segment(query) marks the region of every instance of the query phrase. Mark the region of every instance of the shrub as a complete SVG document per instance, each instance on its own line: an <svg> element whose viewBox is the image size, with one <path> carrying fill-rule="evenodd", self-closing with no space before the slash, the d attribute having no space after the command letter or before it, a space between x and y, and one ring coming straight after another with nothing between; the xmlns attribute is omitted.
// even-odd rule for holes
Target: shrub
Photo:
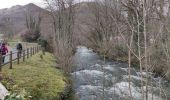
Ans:
<svg viewBox="0 0 170 100"><path fill-rule="evenodd" d="M23 34L21 36L23 40L29 42L33 42L37 41L37 40L40 36L40 28L41 20L42 20L40 16L39 15L37 19L37 17L30 16L32 15L27 15L26 18L26 23L27 31Z"/></svg>
<svg viewBox="0 0 170 100"><path fill-rule="evenodd" d="M28 42L36 42L39 37L40 37L40 33L36 33L28 30L23 34L21 36L22 40Z"/></svg>
<svg viewBox="0 0 170 100"><path fill-rule="evenodd" d="M12 94L11 94L5 97L5 100L25 100L25 98L21 96L16 94L16 93Z"/></svg>

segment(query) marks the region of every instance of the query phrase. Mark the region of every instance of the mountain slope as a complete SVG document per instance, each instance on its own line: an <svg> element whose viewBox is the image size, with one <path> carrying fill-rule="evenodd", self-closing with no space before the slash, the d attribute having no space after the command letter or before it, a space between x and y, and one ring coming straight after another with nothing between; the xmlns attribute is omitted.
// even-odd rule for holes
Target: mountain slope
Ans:
<svg viewBox="0 0 170 100"><path fill-rule="evenodd" d="M39 14L42 18L41 29L41 33L44 33L42 34L46 36L45 37L49 37L49 33L50 33L54 32L52 31L53 23L50 14L50 12L42 8L41 8L34 4L31 3L23 6L17 5L10 8L2 9L0 9L0 33L7 33L10 31L14 33L15 34L20 34L24 33L27 29L25 25L25 22L26 14L29 14L33 16L39 16ZM87 34L89 31L90 30L88 26L89 23L93 23L91 20L93 19L93 15L91 9L93 5L93 3L91 2L82 2L74 5L75 11L75 29L74 27L75 33L75 37L78 39L84 36L81 35L87 35Z"/></svg>
<svg viewBox="0 0 170 100"><path fill-rule="evenodd" d="M26 30L25 23L26 14L29 14L33 16L37 16L39 15L43 16L43 14L47 12L47 11L39 7L34 4L30 3L31 4L28 4L24 6L17 5L10 8L2 9L0 9L0 31L1 33L5 33L8 30L12 31L14 33L19 33L23 31L24 30Z"/></svg>

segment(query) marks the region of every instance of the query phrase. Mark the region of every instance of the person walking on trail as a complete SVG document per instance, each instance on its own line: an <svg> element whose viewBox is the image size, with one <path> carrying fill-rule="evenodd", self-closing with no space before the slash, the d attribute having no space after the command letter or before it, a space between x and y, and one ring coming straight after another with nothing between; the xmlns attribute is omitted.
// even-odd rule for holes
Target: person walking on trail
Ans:
<svg viewBox="0 0 170 100"><path fill-rule="evenodd" d="M2 58L2 62L5 63L5 56L8 52L8 48L7 48L5 43L2 43L1 46L0 50L1 52Z"/></svg>
<svg viewBox="0 0 170 100"><path fill-rule="evenodd" d="M16 46L16 50L17 48L19 59L21 57L22 51L23 47L22 49L22 44L19 42Z"/></svg>

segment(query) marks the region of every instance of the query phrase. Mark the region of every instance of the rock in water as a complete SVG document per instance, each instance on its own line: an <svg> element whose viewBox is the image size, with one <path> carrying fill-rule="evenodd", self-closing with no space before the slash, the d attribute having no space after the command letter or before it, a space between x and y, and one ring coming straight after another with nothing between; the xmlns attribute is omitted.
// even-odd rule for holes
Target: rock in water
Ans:
<svg viewBox="0 0 170 100"><path fill-rule="evenodd" d="M4 100L5 96L7 96L9 93L7 89L0 83L0 100Z"/></svg>

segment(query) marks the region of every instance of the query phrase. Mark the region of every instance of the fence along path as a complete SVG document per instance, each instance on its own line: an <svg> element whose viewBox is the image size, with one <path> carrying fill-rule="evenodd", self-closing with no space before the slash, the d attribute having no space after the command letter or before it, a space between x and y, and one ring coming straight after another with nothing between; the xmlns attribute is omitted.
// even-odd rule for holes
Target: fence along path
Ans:
<svg viewBox="0 0 170 100"><path fill-rule="evenodd" d="M41 47L40 49L40 46L36 46L22 50L22 54L23 55L19 56L19 52L17 50L11 51L7 54L3 56L0 54L0 71L2 71L2 67L8 64L9 64L9 69L12 69L13 65L13 62L16 61L17 61L17 64L21 63L20 62L21 59L24 63L25 59L26 61L26 57L27 59L40 51ZM4 56L5 57L5 61L3 64L2 60Z"/></svg>

